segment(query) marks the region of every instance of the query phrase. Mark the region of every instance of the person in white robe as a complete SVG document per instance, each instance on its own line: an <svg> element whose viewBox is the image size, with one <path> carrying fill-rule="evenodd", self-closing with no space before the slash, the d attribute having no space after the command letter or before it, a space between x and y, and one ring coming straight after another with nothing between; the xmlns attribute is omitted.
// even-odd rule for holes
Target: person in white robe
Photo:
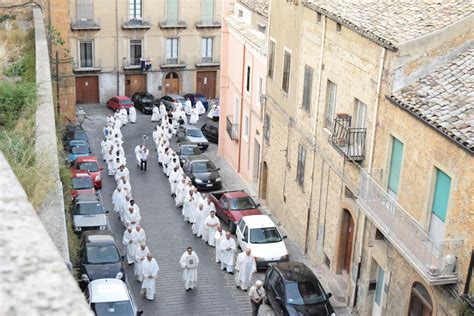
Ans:
<svg viewBox="0 0 474 316"><path fill-rule="evenodd" d="M108 170L108 176L113 176L114 174L114 157L113 150L112 148L107 152L106 159Z"/></svg>
<svg viewBox="0 0 474 316"><path fill-rule="evenodd" d="M221 249L221 269L222 271L226 270L229 274L233 274L234 258L234 257L236 250L236 245L235 240L231 238L231 234L230 232L226 232L226 238L222 241L220 245Z"/></svg>
<svg viewBox="0 0 474 316"><path fill-rule="evenodd" d="M162 124L165 120L166 122L166 114L167 116L166 106L162 103L161 102L159 107L160 113L160 117L162 121Z"/></svg>
<svg viewBox="0 0 474 316"><path fill-rule="evenodd" d="M128 210L130 206L131 196L127 191L126 189L122 189L122 195L123 197L121 201L120 200L119 211L120 220L123 222L124 222L124 216L127 211L128 213Z"/></svg>
<svg viewBox="0 0 474 316"><path fill-rule="evenodd" d="M215 242L216 258L216 263L220 263L221 251L222 253L220 246L221 241L223 241L226 237L226 232L222 229L223 228L219 225L215 234L214 238Z"/></svg>
<svg viewBox="0 0 474 316"><path fill-rule="evenodd" d="M134 273L136 277L138 282L142 282L143 280L143 275L141 267L142 263L150 252L148 246L147 248L146 243L142 243L139 245L141 246L136 249L135 258L134 269Z"/></svg>
<svg viewBox="0 0 474 316"><path fill-rule="evenodd" d="M203 210L198 213L197 226L198 224L197 232L196 236L201 238L205 241L207 242L207 233L207 229L205 225L205 222L210 213L208 213L208 209L205 207L204 200L201 200L203 201L199 203L199 205L203 204Z"/></svg>
<svg viewBox="0 0 474 316"><path fill-rule="evenodd" d="M109 114L106 120L107 124L111 124L110 125L114 123L115 121L115 120L112 114Z"/></svg>
<svg viewBox="0 0 474 316"><path fill-rule="evenodd" d="M169 178L168 178L170 185L171 196L174 197L176 196L177 186L180 179L182 179L182 172L183 171L179 172L179 167L177 166L175 166L173 170L170 174Z"/></svg>
<svg viewBox="0 0 474 316"><path fill-rule="evenodd" d="M148 253L146 259L142 261L141 268L143 279L141 287L141 295L145 294L146 300L154 300L155 295L156 291L156 280L159 271L159 267L155 259L153 258L151 253Z"/></svg>
<svg viewBox="0 0 474 316"><path fill-rule="evenodd" d="M212 247L216 246L214 237L220 223L214 211L211 211L209 216L205 219L204 224L206 232L207 243Z"/></svg>
<svg viewBox="0 0 474 316"><path fill-rule="evenodd" d="M143 244L141 243L146 243L146 236L145 231L138 223L135 228L136 233L136 237L138 245Z"/></svg>
<svg viewBox="0 0 474 316"><path fill-rule="evenodd" d="M130 226L133 228L134 228L138 225L139 225L141 218L140 213L135 211L133 207L129 207L127 212L124 213L124 222L123 222L126 227Z"/></svg>
<svg viewBox="0 0 474 316"><path fill-rule="evenodd" d="M201 100L198 99L195 105L196 109L197 109L198 115L201 115L205 113L206 111L206 110L203 104L202 104Z"/></svg>
<svg viewBox="0 0 474 316"><path fill-rule="evenodd" d="M181 179L177 186L176 191L175 201L175 205L176 207L180 207L183 206L183 203L186 192L185 191L185 187L187 186L186 182L186 178L184 174L183 174Z"/></svg>
<svg viewBox="0 0 474 316"><path fill-rule="evenodd" d="M141 163L141 152L144 146L143 144L139 144L141 145L137 145L134 150L137 164L137 168L139 168Z"/></svg>
<svg viewBox="0 0 474 316"><path fill-rule="evenodd" d="M125 177L127 180L128 182L129 178L129 171L127 167L126 168L124 164L122 164L118 169L115 174L115 179L117 183L122 177Z"/></svg>
<svg viewBox="0 0 474 316"><path fill-rule="evenodd" d="M120 157L116 156L115 160L112 167L112 172L115 177L115 175L120 166L124 164Z"/></svg>
<svg viewBox="0 0 474 316"><path fill-rule="evenodd" d="M182 212L185 221L191 222L190 221L191 212L193 211L192 209L194 206L194 191L192 190L190 190L184 200Z"/></svg>
<svg viewBox="0 0 474 316"><path fill-rule="evenodd" d="M199 120L199 116L198 111L196 108L192 108L191 114L190 117L189 124L193 125L197 124L198 120Z"/></svg>
<svg viewBox="0 0 474 316"><path fill-rule="evenodd" d="M201 237L202 235L202 229L204 222L204 205L201 203L199 203L194 213L195 213L195 221L192 227L192 233L198 237Z"/></svg>
<svg viewBox="0 0 474 316"><path fill-rule="evenodd" d="M122 108L119 113L121 115L119 116L122 123L122 125L126 125L128 122L128 117L127 110L124 108Z"/></svg>
<svg viewBox="0 0 474 316"><path fill-rule="evenodd" d="M196 253L192 249L192 247L188 247L181 257L179 261L180 265L183 270L183 279L185 283L185 287L186 291L192 290L196 286L197 280L197 270L199 262L199 258Z"/></svg>
<svg viewBox="0 0 474 316"><path fill-rule="evenodd" d="M251 279L253 274L257 271L255 258L251 253L251 249L247 248L245 251L238 254L235 267L236 273L235 277L236 283L237 288L239 288L244 291L247 291L251 285Z"/></svg>
<svg viewBox="0 0 474 316"><path fill-rule="evenodd" d="M186 125L187 123L187 119L186 114L184 110L180 110L179 112L178 110L178 121L179 125Z"/></svg>
<svg viewBox="0 0 474 316"><path fill-rule="evenodd" d="M164 152L162 161L163 173L168 176L168 165L170 161L170 153L172 149L168 147L168 148L165 149L165 152Z"/></svg>
<svg viewBox="0 0 474 316"><path fill-rule="evenodd" d="M130 183L125 176L124 176L119 179L117 186L122 188L123 189L127 190L128 193L131 193L131 187Z"/></svg>
<svg viewBox="0 0 474 316"><path fill-rule="evenodd" d="M160 118L160 113L159 109L157 105L154 105L152 112L151 121L154 122L158 122Z"/></svg>
<svg viewBox="0 0 474 316"><path fill-rule="evenodd" d="M101 153L104 161L106 160L105 158L107 150L107 138L104 138L101 142Z"/></svg>
<svg viewBox="0 0 474 316"><path fill-rule="evenodd" d="M117 187L114 191L112 195L112 202L114 206L114 210L117 214L121 214L119 212L119 207L121 202L122 196L122 189L119 187Z"/></svg>
<svg viewBox="0 0 474 316"><path fill-rule="evenodd" d="M136 243L136 234L132 227L130 226L129 225L123 235L123 237L122 242L125 248L127 261L128 265L132 265L135 261Z"/></svg>
<svg viewBox="0 0 474 316"><path fill-rule="evenodd" d="M190 115L192 110L192 104L190 99L188 98L187 97L184 105L184 111L186 115Z"/></svg>
<svg viewBox="0 0 474 316"><path fill-rule="evenodd" d="M136 110L134 106L131 106L129 109L128 120L129 118L130 123L131 123L135 124L136 122L137 115Z"/></svg>

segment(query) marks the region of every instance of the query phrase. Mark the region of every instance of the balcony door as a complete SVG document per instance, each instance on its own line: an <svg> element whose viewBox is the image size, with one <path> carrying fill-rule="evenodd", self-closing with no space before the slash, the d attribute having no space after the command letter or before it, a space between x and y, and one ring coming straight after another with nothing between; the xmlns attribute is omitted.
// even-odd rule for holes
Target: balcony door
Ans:
<svg viewBox="0 0 474 316"><path fill-rule="evenodd" d="M376 285L374 299L372 311L372 316L381 316L382 314L382 304L384 296L385 271L379 266L378 265L377 272Z"/></svg>
<svg viewBox="0 0 474 316"><path fill-rule="evenodd" d="M436 168L435 177L436 175L431 211L431 215L429 231L430 235L433 239L444 239L445 231L445 223L449 199L450 194L451 182L451 178L447 174L440 170Z"/></svg>
<svg viewBox="0 0 474 316"><path fill-rule="evenodd" d="M392 136L392 146L390 163L388 183L388 187L387 189L388 193L392 198L396 199L398 193L402 164L403 153L404 147L403 143L396 138Z"/></svg>

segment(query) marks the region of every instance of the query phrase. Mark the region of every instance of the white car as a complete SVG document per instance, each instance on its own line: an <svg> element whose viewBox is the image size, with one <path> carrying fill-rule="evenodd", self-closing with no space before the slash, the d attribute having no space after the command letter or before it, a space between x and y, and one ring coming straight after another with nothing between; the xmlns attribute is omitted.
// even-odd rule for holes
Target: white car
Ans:
<svg viewBox="0 0 474 316"><path fill-rule="evenodd" d="M257 268L263 268L269 266L270 264L289 261L289 253L283 240L287 237L282 235L272 220L267 215L251 215L242 217L237 226L236 231L237 241L241 249L244 250L248 247L251 248L252 255L256 258Z"/></svg>
<svg viewBox="0 0 474 316"><path fill-rule="evenodd" d="M108 279L100 279L92 281L89 283L87 288L84 293L91 308L97 316L113 315L130 316L135 316L140 315L144 312L138 310L131 294L123 280L107 278Z"/></svg>

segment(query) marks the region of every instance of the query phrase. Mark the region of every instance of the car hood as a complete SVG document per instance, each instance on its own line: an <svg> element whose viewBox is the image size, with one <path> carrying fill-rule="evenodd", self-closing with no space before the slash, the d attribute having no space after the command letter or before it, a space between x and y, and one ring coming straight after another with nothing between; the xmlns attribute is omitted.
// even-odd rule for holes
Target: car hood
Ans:
<svg viewBox="0 0 474 316"><path fill-rule="evenodd" d="M252 253L255 257L264 259L266 261L270 261L279 260L283 256L288 255L288 251L284 242L282 241L279 242L263 244L254 244L248 243L248 246L252 249Z"/></svg>
<svg viewBox="0 0 474 316"><path fill-rule="evenodd" d="M231 219L235 222L238 222L243 216L256 215L262 215L261 211L257 208L253 209L241 210L232 210L229 212L230 214Z"/></svg>
<svg viewBox="0 0 474 316"><path fill-rule="evenodd" d="M85 156L89 156L91 154L89 153L80 154L76 153L70 153L69 155L69 159L70 161L74 161L79 157Z"/></svg>
<svg viewBox="0 0 474 316"><path fill-rule="evenodd" d="M204 137L195 137L187 136L188 141L194 143L206 143L208 142L206 138Z"/></svg>
<svg viewBox="0 0 474 316"><path fill-rule="evenodd" d="M100 264L83 264L84 271L82 271L88 275L90 281L98 279L107 278L116 278L118 272L123 272L121 261L116 263Z"/></svg>
<svg viewBox="0 0 474 316"><path fill-rule="evenodd" d="M317 315L325 316L325 315L329 316L332 312L328 309L327 304L329 303L320 303L322 304L302 305L303 306L295 305L287 305L288 313L290 316Z"/></svg>
<svg viewBox="0 0 474 316"><path fill-rule="evenodd" d="M106 226L106 215L104 214L98 214L94 215L74 215L73 218L73 223L75 227L89 227L102 226Z"/></svg>
<svg viewBox="0 0 474 316"><path fill-rule="evenodd" d="M205 182L209 181L213 182L219 177L219 173L216 171L212 171L214 172L197 173L193 173L193 176L197 179L199 179Z"/></svg>

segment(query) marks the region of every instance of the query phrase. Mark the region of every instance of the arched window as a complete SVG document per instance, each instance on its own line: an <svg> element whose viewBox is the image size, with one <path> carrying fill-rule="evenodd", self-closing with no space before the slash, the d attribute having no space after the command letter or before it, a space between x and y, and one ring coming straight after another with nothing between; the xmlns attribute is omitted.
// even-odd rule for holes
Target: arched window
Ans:
<svg viewBox="0 0 474 316"><path fill-rule="evenodd" d="M425 287L421 283L415 282L412 287L410 300L410 304L408 314L408 316L432 316L432 301L430 296L428 292Z"/></svg>

